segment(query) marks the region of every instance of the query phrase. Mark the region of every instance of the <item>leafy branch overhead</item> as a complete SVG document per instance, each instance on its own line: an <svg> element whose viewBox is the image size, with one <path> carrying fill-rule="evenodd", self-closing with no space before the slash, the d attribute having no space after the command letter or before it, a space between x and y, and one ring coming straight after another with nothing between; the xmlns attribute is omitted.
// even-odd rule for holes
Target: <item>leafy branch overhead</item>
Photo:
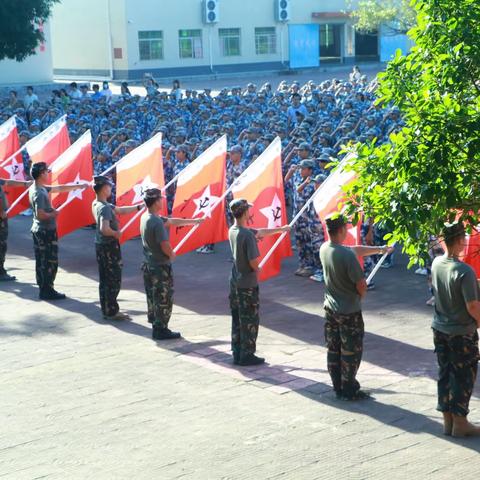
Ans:
<svg viewBox="0 0 480 480"><path fill-rule="evenodd" d="M46 22L51 14L51 10L54 4L61 0L0 0L0 60L7 59L13 59L20 62L34 53L39 44L45 39L41 28L42 23Z"/></svg>
<svg viewBox="0 0 480 480"><path fill-rule="evenodd" d="M480 2L476 0L416 0L414 4L417 14L417 26L409 33L416 45L408 56L403 56L398 52L381 77L378 93L379 101L398 106L403 113L406 126L400 131L391 135L391 143L379 146L373 144L352 146L358 157L351 166L358 174L358 179L349 190L354 199L349 206L350 214L362 210L393 232L390 241L401 242L412 263L425 254L430 235L437 235L445 221L451 220L461 213L463 219L471 225L480 224L480 135Z"/></svg>
<svg viewBox="0 0 480 480"><path fill-rule="evenodd" d="M348 10L357 30L363 33L368 33L378 30L382 25L384 34L388 35L405 34L416 24L416 13L409 0L359 0L357 5L354 9L352 1L347 1Z"/></svg>

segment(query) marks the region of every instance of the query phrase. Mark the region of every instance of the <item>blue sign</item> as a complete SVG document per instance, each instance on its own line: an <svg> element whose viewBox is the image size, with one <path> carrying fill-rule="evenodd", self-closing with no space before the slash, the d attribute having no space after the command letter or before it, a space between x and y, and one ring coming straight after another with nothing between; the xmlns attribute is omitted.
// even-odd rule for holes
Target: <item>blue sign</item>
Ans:
<svg viewBox="0 0 480 480"><path fill-rule="evenodd" d="M319 63L320 50L319 43L320 39L319 32L319 24L306 24L304 25L289 25L289 63L291 68L318 67Z"/></svg>
<svg viewBox="0 0 480 480"><path fill-rule="evenodd" d="M413 44L407 35L398 34L400 35L387 36L389 35L382 35L380 42L380 58L381 62L387 62L391 60L395 55L397 49L400 49L405 56L408 52Z"/></svg>

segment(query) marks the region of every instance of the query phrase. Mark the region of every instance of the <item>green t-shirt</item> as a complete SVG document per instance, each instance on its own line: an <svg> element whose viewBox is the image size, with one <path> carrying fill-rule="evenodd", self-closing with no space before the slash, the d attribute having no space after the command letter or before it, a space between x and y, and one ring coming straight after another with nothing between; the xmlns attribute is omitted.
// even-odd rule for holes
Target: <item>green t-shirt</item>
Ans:
<svg viewBox="0 0 480 480"><path fill-rule="evenodd" d="M40 220L38 217L38 210L41 209L48 213L50 213L54 211L51 204L49 196L50 188L40 186L35 183L29 187L29 199L33 214L33 222L31 232L35 232L47 230L56 230L56 218L51 218L47 220Z"/></svg>
<svg viewBox="0 0 480 480"><path fill-rule="evenodd" d="M103 219L104 222L108 221L111 229L118 232L119 227L117 218L115 214L115 206L106 202L100 201L96 199L92 203L92 214L95 219L96 223L95 244L106 244L117 241L114 237L108 236L103 235L100 230L100 219Z"/></svg>
<svg viewBox="0 0 480 480"><path fill-rule="evenodd" d="M476 322L469 314L466 307L466 303L479 299L479 294L476 276L474 271L469 265L456 259L445 256L441 256L434 259L432 266L432 284L435 301L435 306L434 319L432 323L432 327L441 332L452 335L463 335L473 333L477 330Z"/></svg>
<svg viewBox="0 0 480 480"><path fill-rule="evenodd" d="M5 192L3 187L6 183L5 180L0 179L0 211L7 211L9 207Z"/></svg>
<svg viewBox="0 0 480 480"><path fill-rule="evenodd" d="M323 268L325 284L325 297L324 306L336 313L345 314L349 314L361 311L361 299L356 287L356 283L361 280L364 276L362 269L354 252L348 247L328 241L323 244L320 249L320 258Z"/></svg>
<svg viewBox="0 0 480 480"><path fill-rule="evenodd" d="M140 231L142 240L145 263L153 267L160 265L168 265L171 263L170 259L163 251L161 247L161 243L169 240L169 235L164 223L166 219L151 213L147 211L142 215L140 223Z"/></svg>
<svg viewBox="0 0 480 480"><path fill-rule="evenodd" d="M258 284L257 273L251 267L249 262L259 257L260 255L254 230L239 226L233 225L229 230L229 240L234 262L231 275L231 279L235 282L238 288L255 288Z"/></svg>

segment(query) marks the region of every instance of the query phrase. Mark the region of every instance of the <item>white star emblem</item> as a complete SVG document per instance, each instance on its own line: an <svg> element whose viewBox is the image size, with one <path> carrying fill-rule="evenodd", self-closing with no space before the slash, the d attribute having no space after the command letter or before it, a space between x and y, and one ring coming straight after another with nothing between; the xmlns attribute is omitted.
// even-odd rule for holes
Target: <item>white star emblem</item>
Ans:
<svg viewBox="0 0 480 480"><path fill-rule="evenodd" d="M76 198L80 199L81 201L83 198L83 189L78 189L69 192L67 199L65 203L69 203L75 199ZM81 181L82 183L87 182L81 179L79 174L78 173L75 179L72 183L77 184L79 184Z"/></svg>
<svg viewBox="0 0 480 480"><path fill-rule="evenodd" d="M13 158L11 164L3 168L8 172L10 176L10 180L17 180L22 181L25 179L24 174L24 169L23 162L18 163L15 158Z"/></svg>
<svg viewBox="0 0 480 480"><path fill-rule="evenodd" d="M260 211L268 220L268 224L267 228L276 228L282 226L282 205L280 200L277 194L275 194L271 205L267 207L260 209Z"/></svg>
<svg viewBox="0 0 480 480"><path fill-rule="evenodd" d="M143 202L143 195L146 190L150 188L158 188L160 187L156 184L152 182L150 175L149 175L144 178L142 182L137 184L133 187L134 193L135 195L132 201L132 204L136 204L142 202Z"/></svg>
<svg viewBox="0 0 480 480"><path fill-rule="evenodd" d="M192 217L195 217L203 212L204 216L211 218L212 210L212 206L216 205L217 201L220 198L212 195L210 189L210 185L208 185L203 193L197 199L193 199L196 205L196 210Z"/></svg>

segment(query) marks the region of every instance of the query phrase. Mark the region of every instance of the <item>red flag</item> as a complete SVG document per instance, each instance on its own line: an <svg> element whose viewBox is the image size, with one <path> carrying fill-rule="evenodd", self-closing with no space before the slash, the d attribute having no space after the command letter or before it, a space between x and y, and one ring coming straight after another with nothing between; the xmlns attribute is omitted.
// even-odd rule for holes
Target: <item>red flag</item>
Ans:
<svg viewBox="0 0 480 480"><path fill-rule="evenodd" d="M146 188L153 187L162 188L164 185L164 178L162 152L162 134L159 133L143 144L128 154L116 164L116 186L117 206L122 206L138 204L143 202L143 192ZM121 241L122 243L134 237L139 235L140 216L139 215L122 234ZM118 218L122 229L136 213L126 215L122 215ZM164 201L162 207L162 215L167 215L166 202Z"/></svg>
<svg viewBox="0 0 480 480"><path fill-rule="evenodd" d="M12 117L0 126L0 165L2 165L3 161L8 158L20 149L16 122L14 117ZM12 180L25 181L25 175L22 154L19 153L0 168L0 177L6 178ZM4 189L8 202L11 205L22 193L26 191L26 187L17 187L5 186ZM18 204L18 206L8 215L11 217L28 208L29 208L28 196L25 196L23 201Z"/></svg>
<svg viewBox="0 0 480 480"><path fill-rule="evenodd" d="M317 193L313 201L315 210L321 221L324 229L325 238L329 238L327 232L325 225L325 219L330 215L336 212L341 212L345 199L345 195L344 188L356 178L356 173L353 171L346 171L341 164L334 170L320 187L321 191ZM348 234L344 244L351 246L361 244L361 221L355 226L351 225L348 229ZM347 161L346 157L342 163Z"/></svg>
<svg viewBox="0 0 480 480"><path fill-rule="evenodd" d="M91 139L91 134L88 130L51 165L52 173L52 177L51 181L52 185L90 182L93 176L93 169ZM53 196L51 205L60 210L57 220L57 230L59 238L75 230L95 222L91 210L91 205L95 197L94 191L91 187L83 190L77 190L66 193L60 193Z"/></svg>
<svg viewBox="0 0 480 480"><path fill-rule="evenodd" d="M250 210L250 219L249 224L250 228L276 228L287 224L281 158L281 139L277 137L255 162L250 165L234 184L233 193L234 198L244 198L254 205ZM286 235L261 270L259 276L262 281L279 274L281 269L281 259L292 254L290 236ZM277 239L278 235L266 237L259 241L259 249L262 259L271 248Z"/></svg>
<svg viewBox="0 0 480 480"><path fill-rule="evenodd" d="M64 152L70 147L70 141L65 116L63 116L34 138L27 142L26 148L31 159L32 163L45 162L50 165Z"/></svg>
<svg viewBox="0 0 480 480"><path fill-rule="evenodd" d="M480 234L477 228L472 229L471 234L467 236L466 241L466 245L463 254L463 261L471 266L475 271L477 278L480 278Z"/></svg>
<svg viewBox="0 0 480 480"><path fill-rule="evenodd" d="M190 218L205 218L204 222L197 228L195 232L181 247L177 253L182 254L193 250L206 244L220 242L226 240L228 236L224 200L217 204L225 191L226 177L226 161L227 139L225 135L212 145L181 172L177 181L175 198L171 217ZM171 227L170 232L170 239L173 247L179 244L192 227ZM218 204L216 208L211 208Z"/></svg>

